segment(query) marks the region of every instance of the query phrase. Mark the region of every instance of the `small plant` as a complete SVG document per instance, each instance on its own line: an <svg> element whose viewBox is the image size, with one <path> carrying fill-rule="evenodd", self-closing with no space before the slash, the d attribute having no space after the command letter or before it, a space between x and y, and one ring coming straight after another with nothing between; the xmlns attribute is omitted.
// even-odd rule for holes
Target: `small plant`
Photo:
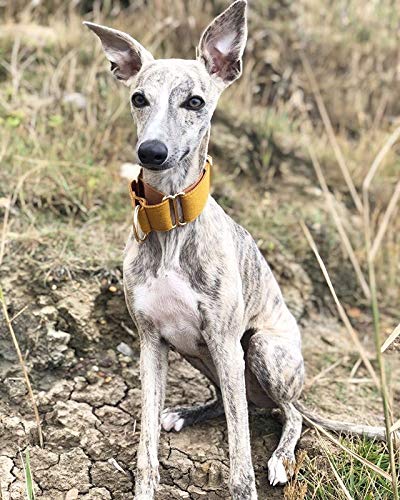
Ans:
<svg viewBox="0 0 400 500"><path fill-rule="evenodd" d="M305 461L307 457L307 452L303 450L296 453L296 462L292 477L285 487L283 492L285 500L302 500L306 499L307 489L307 483L300 478L299 475L300 471L303 467ZM290 471L291 467L294 467L290 464L285 464L286 470Z"/></svg>
<svg viewBox="0 0 400 500"><path fill-rule="evenodd" d="M25 461L23 458L21 453L21 457L24 470L25 479L26 487L26 494L27 500L35 500L36 498L35 494L34 489L32 474L30 464L30 456L29 451L27 448L25 451Z"/></svg>

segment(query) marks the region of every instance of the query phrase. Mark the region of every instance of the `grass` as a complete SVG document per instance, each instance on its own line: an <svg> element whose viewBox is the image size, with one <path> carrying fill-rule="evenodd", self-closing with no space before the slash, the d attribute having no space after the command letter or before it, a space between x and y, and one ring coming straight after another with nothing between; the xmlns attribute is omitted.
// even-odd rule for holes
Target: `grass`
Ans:
<svg viewBox="0 0 400 500"><path fill-rule="evenodd" d="M80 10L59 8L66 15L63 23L55 15L56 3L50 11L43 7L29 11L29 26L16 37L10 27L19 26L14 4L4 8L6 24L9 28L2 37L2 77L0 107L0 120L3 131L1 142L5 149L3 161L2 185L7 186L34 168L38 168L18 190L16 202L21 203L21 212L12 235L19 247L33 249L38 245L57 256L62 252L63 262L73 269L85 267L73 256L85 254L84 248L88 243L94 248L87 264L90 268L100 261L105 265L115 265L120 255L114 249L123 244L117 225L129 222L125 198L126 191L118 176L119 166L133 155L134 126L129 116L125 89L111 79L99 48L82 28ZM269 186L275 183L272 173L282 162L281 150L290 152L286 163L292 163L296 156L307 162L308 154L301 142L302 109L309 109L313 124L313 141L316 152L329 172L327 182L329 188L343 189L335 165L315 114L313 92L306 75L298 66L299 54L295 45L304 41L293 39L294 26L299 22L303 23L304 40L309 41L306 50L321 85L320 94L332 122L332 135L343 152L352 182L358 184L365 174L360 168L372 152L364 144L379 143L390 126L389 117L382 113L380 127L371 131L366 119L357 127L358 141L346 128L360 116L373 118L379 110L377 102L393 99L387 88L378 83L396 81L390 69L375 76L377 80L368 92L362 87L351 109L343 103L339 106L342 89L351 94L343 82L340 59L329 58L330 67L326 68L317 49L324 53L340 48L346 62L357 54L363 54L361 65L381 66L393 57L392 46L387 47L392 21L374 17L378 12L363 13L355 0L344 6L345 21L338 6L329 9L325 28L336 36L321 38L319 27L321 9L312 16L312 0L307 0L279 15L275 9L281 2L272 3L268 8L263 2L254 2L250 16L251 43L246 52L245 74L221 100L221 111L230 114L231 123L240 122L239 130L250 129L251 144L244 151L239 148L241 163L249 148L253 149L243 185L256 176ZM159 56L178 54L184 56L193 55L193 44L212 13L221 8L205 2L200 15L188 23L178 0L171 10L162 5L133 8L134 12L115 17L107 5L97 12L97 21L112 24L131 31ZM378 258L378 289L382 293L389 278L393 283L389 290L388 302L400 292L393 254L398 245L395 228L391 223ZM395 177L396 159L392 152L385 160L379 179L380 184L391 185ZM272 230L282 239L285 235L283 228L297 208L289 203L287 209L277 215L282 220L271 218ZM229 148L223 147L217 162L227 175L230 167L222 159L227 152L233 163L239 161L232 142ZM303 259L307 250L299 238L287 237L288 248ZM73 92L80 94L86 99L86 108L82 110L64 99ZM98 240L99 226L104 221L109 222L112 233L108 241ZM361 242L351 240L361 266L367 265ZM358 74L360 67L354 68L348 63L354 87L365 82ZM378 28L380 36L359 38L357 26L363 26L363 34ZM376 201L376 214L381 213L381 188L372 190ZM257 218L252 225L257 232L265 233L265 220ZM142 33L147 22L160 26L160 31ZM351 116L345 124L335 116L339 109ZM240 191L234 200L226 200L227 206L238 206ZM180 33L185 27L188 43L182 44ZM245 223L248 216L246 211L236 211ZM231 102L243 102L239 113ZM43 26L40 38L34 22ZM368 107L364 101L373 90ZM319 78L325 68L329 77ZM333 244L340 249L341 242L338 238ZM263 19L268 19L266 34ZM75 227L86 229L77 234ZM283 77L286 68L290 77ZM390 12L388 7L379 11Z"/></svg>
<svg viewBox="0 0 400 500"><path fill-rule="evenodd" d="M334 313L330 295L333 291L343 320L356 345L354 352L361 356L378 388L386 371L379 350L383 342L379 314L394 328L398 323L398 298L400 294L399 142L398 57L398 8L389 0L377 2L301 0L297 2L253 0L249 16L249 41L242 78L223 96L214 123L211 145L217 167L213 183L218 200L236 220L246 226L272 257L278 247L302 265L312 279L314 299L327 314ZM111 79L101 50L81 24L83 18L129 31L159 57L177 56L192 57L202 29L226 2L184 0L135 2L125 11L113 1L102 2L91 12L90 2L31 2L19 0L0 3L0 164L0 212L3 216L0 261L8 265L13 258L31 269L32 279L45 282L118 266L131 215L125 182L120 181L120 164L132 160L135 130L129 114L126 89ZM307 484L309 498L343 498L344 487L353 498L390 498L387 485L344 452L324 447L321 456L306 459L298 478ZM396 452L383 445L354 440L345 445L387 472ZM305 219L332 284L327 288L297 220ZM355 305L370 317L376 327L360 325L345 312ZM389 409L397 410L385 393L389 382L382 381L387 427L393 425ZM332 392L344 397L347 384L331 377ZM369 172L376 173L372 182L362 188ZM76 93L84 100L82 107L70 97ZM370 359L373 338L377 355ZM373 393L371 387L356 390ZM344 362L347 375L352 367Z"/></svg>
<svg viewBox="0 0 400 500"><path fill-rule="evenodd" d="M23 464L25 480L27 500L35 500L36 498L33 482L33 478L30 463L30 456L29 449L26 449L25 454L25 461L22 456L21 454L22 465Z"/></svg>
<svg viewBox="0 0 400 500"><path fill-rule="evenodd" d="M325 500L346 498L343 488L331 472L331 464L343 483L351 498L358 500L389 500L393 498L393 493L389 482L375 473L368 467L346 453L337 453L336 449L320 443L324 456L306 457L298 477L298 482L307 484L307 499ZM373 464L386 472L390 472L390 459L386 445L368 440L357 439L353 440L343 439L341 441L347 448L360 455Z"/></svg>
<svg viewBox="0 0 400 500"><path fill-rule="evenodd" d="M394 500L399 500L399 490L397 478L394 442L395 437L391 430L393 425L393 415L389 393L385 363L381 348L382 344L380 324L380 319L375 268L374 260L381 241L380 234L385 232L391 215L392 205L390 200L382 220L384 222L376 236L374 236L370 212L370 189L372 181L385 157L399 137L399 129L394 131L381 149L370 167L362 186L362 201L356 189L339 146L334 135L332 125L324 104L312 69L308 60L303 57L302 61L309 79L312 85L313 91L326 132L349 191L355 206L363 217L365 249L368 267L368 286L340 219L330 202L330 210L332 214L340 236L344 244L364 292L370 303L373 322L373 336L375 345L376 359L379 370L379 382L363 347L351 326L342 306L338 300L325 266L319 255L318 251L310 233L302 222L302 227L320 265L341 317L358 349L360 356L380 391L385 422L386 436L392 481L392 491ZM321 169L310 148L309 150L315 170L326 197L330 201L329 192ZM372 251L372 241L374 237L375 252ZM395 199L397 189L396 187L391 200Z"/></svg>

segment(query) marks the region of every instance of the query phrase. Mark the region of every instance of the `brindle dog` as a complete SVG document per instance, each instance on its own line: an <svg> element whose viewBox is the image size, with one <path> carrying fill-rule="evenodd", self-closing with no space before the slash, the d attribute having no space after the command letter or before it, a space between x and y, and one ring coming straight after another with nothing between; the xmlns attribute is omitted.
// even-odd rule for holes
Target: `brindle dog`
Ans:
<svg viewBox="0 0 400 500"><path fill-rule="evenodd" d="M160 429L180 431L184 427L225 413L229 438L230 472L229 487L233 500L257 499L249 436L248 401L259 407L279 407L283 416L283 428L280 442L268 462L270 484L286 483L288 476L284 464L295 463L294 450L301 433L303 409L297 403L303 387L304 369L299 328L284 302L279 286L250 234L228 216L210 195L206 207L195 221L167 232L152 232L144 243L139 245L131 233L125 250L124 279L127 306L139 332L141 344L140 369L142 388L141 434L137 457L136 499L152 499L159 480L157 453ZM154 60L151 54L135 40L125 33L91 23L85 23L100 39L114 75L131 89L131 112L137 124L137 151L144 181L167 195L175 195L196 181L205 165L210 131L210 121L222 91L240 76L247 34L245 1L238 0L214 20L202 34L196 60ZM218 396L215 402L190 408L163 409L170 345L215 384ZM334 423L323 421L332 429L343 428Z"/></svg>

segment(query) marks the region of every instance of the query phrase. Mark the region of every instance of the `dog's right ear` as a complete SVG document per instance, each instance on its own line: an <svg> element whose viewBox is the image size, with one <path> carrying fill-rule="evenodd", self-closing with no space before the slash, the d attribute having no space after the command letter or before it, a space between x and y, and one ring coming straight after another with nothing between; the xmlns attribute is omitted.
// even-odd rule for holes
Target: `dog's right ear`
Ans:
<svg viewBox="0 0 400 500"><path fill-rule="evenodd" d="M135 76L140 70L145 62L149 62L155 59L145 48L129 35L123 32L89 22L82 23L92 30L101 40L102 46L107 58L111 64L111 71L117 79L128 85L131 78Z"/></svg>

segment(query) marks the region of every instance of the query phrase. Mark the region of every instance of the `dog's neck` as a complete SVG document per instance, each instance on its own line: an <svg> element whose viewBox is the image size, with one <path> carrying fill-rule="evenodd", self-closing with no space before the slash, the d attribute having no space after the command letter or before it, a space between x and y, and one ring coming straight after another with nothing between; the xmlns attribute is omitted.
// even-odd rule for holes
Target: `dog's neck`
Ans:
<svg viewBox="0 0 400 500"><path fill-rule="evenodd" d="M158 172L153 171L143 168L143 180L159 191L167 195L172 195L180 192L195 182L199 177L206 160L210 132L209 128L197 148L189 154L181 161L167 170Z"/></svg>

